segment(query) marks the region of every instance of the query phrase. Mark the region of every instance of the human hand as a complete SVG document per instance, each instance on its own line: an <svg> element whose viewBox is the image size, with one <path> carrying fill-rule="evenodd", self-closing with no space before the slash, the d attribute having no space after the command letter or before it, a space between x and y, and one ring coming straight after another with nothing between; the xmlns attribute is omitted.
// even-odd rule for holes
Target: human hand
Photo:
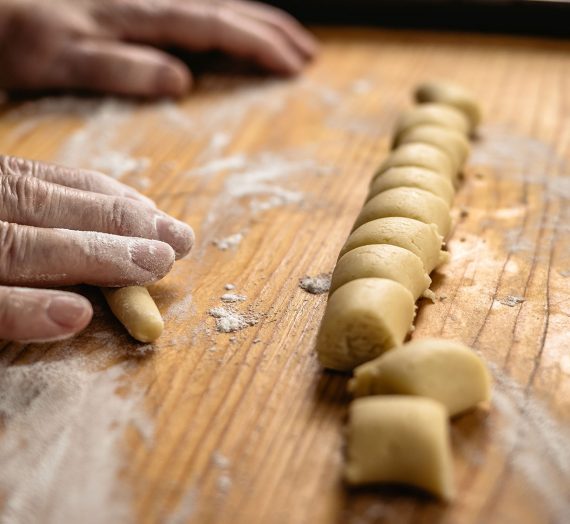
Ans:
<svg viewBox="0 0 570 524"><path fill-rule="evenodd" d="M264 4L240 0L51 0L47 2L35 0L0 0L0 88L26 90L60 88L75 88L119 94L151 97L183 95L191 86L191 73L184 63L155 46L174 46L190 51L218 50L234 56L250 59L270 71L286 75L298 73L315 52L315 40L297 21L282 11Z"/></svg>
<svg viewBox="0 0 570 524"><path fill-rule="evenodd" d="M67 338L82 330L91 320L92 306L83 296L68 292L33 288L74 285L83 283L106 287L151 284L166 275L176 259L185 256L192 247L194 236L191 228L158 210L151 201L134 190L100 173L73 169L11 157L0 157L0 339L23 341L43 341Z"/></svg>

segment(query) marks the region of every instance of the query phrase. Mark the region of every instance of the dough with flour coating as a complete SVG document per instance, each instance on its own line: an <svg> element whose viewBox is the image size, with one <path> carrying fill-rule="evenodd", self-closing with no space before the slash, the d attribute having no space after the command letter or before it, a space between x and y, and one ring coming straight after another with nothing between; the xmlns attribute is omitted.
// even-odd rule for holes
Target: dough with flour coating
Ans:
<svg viewBox="0 0 570 524"><path fill-rule="evenodd" d="M453 129L467 136L470 130L470 123L466 116L459 110L446 104L434 103L426 103L415 107L405 112L398 120L394 134L394 142L397 143L401 135L413 127L421 125L436 125Z"/></svg>
<svg viewBox="0 0 570 524"><path fill-rule="evenodd" d="M422 168L410 166L390 168L372 181L367 199L369 200L381 192L398 187L414 187L428 191L441 198L450 206L453 200L455 193L453 185L448 178L434 171Z"/></svg>
<svg viewBox="0 0 570 524"><path fill-rule="evenodd" d="M485 364L473 350L461 343L442 339L418 339L410 342L372 361L365 363L354 370L354 377L349 384L349 389L355 397L383 394L413 395L431 398L440 402L446 407L450 415L453 416L473 408L478 404L490 400L491 388L491 379Z"/></svg>
<svg viewBox="0 0 570 524"><path fill-rule="evenodd" d="M480 106L475 97L470 91L463 87L449 82L435 81L422 83L416 88L415 95L415 99L420 103L439 103L448 105L457 109L464 113L470 123L471 132L480 124L482 112Z"/></svg>
<svg viewBox="0 0 570 524"><path fill-rule="evenodd" d="M455 180L457 173L448 155L440 149L432 145L421 143L414 143L412 144L404 144L393 150L377 171L374 178L381 176L384 172L393 167L412 166L420 167L432 170L442 174L451 180Z"/></svg>
<svg viewBox="0 0 570 524"><path fill-rule="evenodd" d="M434 125L422 125L413 127L401 134L396 144L396 147L406 144L415 143L425 143L438 148L443 151L448 155L452 162L455 172L461 171L470 151L470 146L468 141L464 135L456 130Z"/></svg>
<svg viewBox="0 0 570 524"><path fill-rule="evenodd" d="M340 252L340 256L358 247L373 244L390 244L407 249L418 256L423 262L425 270L428 274L438 266L448 261L448 253L441 250L443 237L438 233L435 225L404 217L387 217L367 222L352 232Z"/></svg>
<svg viewBox="0 0 570 524"><path fill-rule="evenodd" d="M164 323L160 313L154 301L150 295L146 287L138 286L131 286L120 288L102 288L102 291L109 306L116 317L124 326L133 338L141 342L149 343L155 341L162 334L164 327Z"/></svg>
<svg viewBox="0 0 570 524"><path fill-rule="evenodd" d="M426 273L421 259L409 250L400 247L387 244L375 244L359 247L343 255L338 261L332 276L330 292L334 292L337 288L355 279L368 277L385 278L398 282L408 289L416 300L428 289L431 283L431 279Z"/></svg>
<svg viewBox="0 0 570 524"><path fill-rule="evenodd" d="M432 223L436 225L440 234L445 238L451 229L451 218L449 208L446 202L432 193L417 188L399 187L384 191L366 202L355 222L353 230L367 222L384 217L404 217L419 220L428 224Z"/></svg>
<svg viewBox="0 0 570 524"><path fill-rule="evenodd" d="M455 491L454 487L450 441L446 409L438 402L427 398L398 396L373 396L355 400L350 404L349 421L347 432L347 464L345 470L345 479L350 484L356 485L378 483L401 484L412 486L425 490L445 500L452 500Z"/></svg>
<svg viewBox="0 0 570 524"><path fill-rule="evenodd" d="M411 327L415 312L415 302L411 292L398 282L381 278L361 278L344 284L330 295L317 338L317 351L320 362L324 367L341 371L350 371L355 367L376 357L388 350L401 344Z"/></svg>

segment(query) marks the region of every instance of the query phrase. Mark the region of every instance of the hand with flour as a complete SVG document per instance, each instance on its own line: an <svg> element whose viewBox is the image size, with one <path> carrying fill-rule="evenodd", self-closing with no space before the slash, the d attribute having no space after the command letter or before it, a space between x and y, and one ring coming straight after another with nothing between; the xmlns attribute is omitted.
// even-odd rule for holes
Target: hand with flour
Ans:
<svg viewBox="0 0 570 524"><path fill-rule="evenodd" d="M243 0L49 0L0 0L0 88L26 90L68 88L150 97L181 96L189 90L192 82L191 73L184 63L160 48L168 46L195 52L218 50L233 56L249 59L269 71L286 75L298 73L315 52L315 42L312 36L287 14L273 7Z"/></svg>
<svg viewBox="0 0 570 524"><path fill-rule="evenodd" d="M86 284L101 286L147 285L158 280L167 274L176 259L188 254L195 238L190 227L158 210L151 201L134 190L100 173L67 168L11 157L0 157L0 339L23 341L41 341L62 339L76 334L88 324L92 315L91 305L85 298L74 293L40 288Z"/></svg>

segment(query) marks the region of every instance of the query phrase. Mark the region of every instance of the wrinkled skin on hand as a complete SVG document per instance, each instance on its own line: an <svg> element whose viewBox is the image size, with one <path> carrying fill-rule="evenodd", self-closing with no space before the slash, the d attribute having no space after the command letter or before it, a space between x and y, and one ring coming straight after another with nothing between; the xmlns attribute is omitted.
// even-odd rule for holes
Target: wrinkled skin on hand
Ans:
<svg viewBox="0 0 570 524"><path fill-rule="evenodd" d="M146 285L155 282L167 274L176 259L189 254L195 235L190 227L158 210L153 202L134 190L98 172L73 169L11 157L0 156L0 339L24 341L58 340L74 335L88 324L92 315L92 307L86 299L74 293L39 288L71 285L84 283L100 286Z"/></svg>
<svg viewBox="0 0 570 524"><path fill-rule="evenodd" d="M236 0L0 0L0 88L26 90L62 88L73 88L127 95L151 97L166 96L178 97L188 91L192 82L191 72L183 62L163 51L159 47L172 46L195 52L218 50L234 56L249 59L269 71L286 75L298 73L315 52L315 40L293 18L278 9L259 3Z"/></svg>

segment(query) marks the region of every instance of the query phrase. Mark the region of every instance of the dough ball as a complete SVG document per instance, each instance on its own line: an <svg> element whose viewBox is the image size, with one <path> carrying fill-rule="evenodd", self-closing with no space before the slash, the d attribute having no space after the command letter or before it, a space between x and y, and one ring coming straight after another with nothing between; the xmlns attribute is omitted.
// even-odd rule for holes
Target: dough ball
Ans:
<svg viewBox="0 0 570 524"><path fill-rule="evenodd" d="M441 198L450 206L453 200L455 194L454 187L447 177L441 175L434 171L423 168L410 166L390 168L372 181L367 199L369 200L381 192L398 187L411 187L425 190Z"/></svg>
<svg viewBox="0 0 570 524"><path fill-rule="evenodd" d="M347 463L345 471L345 477L348 483L355 485L377 483L402 484L417 487L448 501L454 497L454 488L449 430L446 410L441 404L431 399L426 398L399 396L374 396L359 399L352 402L350 406L347 436Z"/></svg>
<svg viewBox="0 0 570 524"><path fill-rule="evenodd" d="M470 146L468 141L464 135L456 130L435 125L423 125L413 127L401 134L395 146L414 143L425 143L438 148L447 154L452 162L455 172L461 171L470 151Z"/></svg>
<svg viewBox="0 0 570 524"><path fill-rule="evenodd" d="M341 251L340 256L358 247L373 244L388 244L398 246L408 250L415 254L422 260L426 273L430 274L433 269L448 261L448 254L441 250L442 242L442 237L438 232L435 225L404 217L387 217L367 222L351 233Z"/></svg>
<svg viewBox="0 0 570 524"><path fill-rule="evenodd" d="M331 293L341 286L355 279L371 277L390 279L400 283L408 289L416 301L429 287L432 281L426 273L421 259L410 251L401 247L385 244L377 244L359 247L347 253L340 258L333 272L331 284Z"/></svg>
<svg viewBox="0 0 570 524"><path fill-rule="evenodd" d="M414 395L431 398L441 402L452 416L473 408L479 403L490 399L491 389L491 380L486 366L474 351L459 342L437 339L424 339L413 341L355 369L353 378L349 384L349 390L356 396L385 394Z"/></svg>
<svg viewBox="0 0 570 524"><path fill-rule="evenodd" d="M415 302L411 293L400 283L380 278L363 278L346 283L330 295L317 338L317 351L321 364L327 368L343 371L350 371L355 367L376 357L389 349L402 343L411 326L415 312Z"/></svg>
<svg viewBox="0 0 570 524"><path fill-rule="evenodd" d="M375 196L365 204L357 218L353 230L365 223L379 218L390 217L404 217L419 220L428 224L432 223L436 225L440 234L445 237L451 229L451 218L448 206L444 200L427 191L420 189L405 187L401 187L387 190Z"/></svg>
<svg viewBox="0 0 570 524"><path fill-rule="evenodd" d="M119 321L123 324L132 337L141 342L149 343L155 341L162 333L164 326L163 320L157 307L146 287L138 286L131 286L120 288L103 288L102 291L110 308Z"/></svg>
<svg viewBox="0 0 570 524"><path fill-rule="evenodd" d="M451 106L461 111L468 119L470 123L471 132L480 124L482 111L474 95L468 90L458 85L447 82L435 81L420 84L415 91L415 99L420 103L439 103Z"/></svg>
<svg viewBox="0 0 570 524"><path fill-rule="evenodd" d="M405 144L392 151L388 157L380 167L376 173L375 178L379 176L390 168L406 166L413 166L425 168L443 174L451 180L456 180L457 173L448 155L438 148L429 144L417 143Z"/></svg>
<svg viewBox="0 0 570 524"><path fill-rule="evenodd" d="M456 130L464 135L468 135L470 130L470 123L466 116L459 110L447 104L431 103L426 103L415 107L405 112L398 121L394 132L395 142L398 142L401 135L411 128L420 125L435 125Z"/></svg>

